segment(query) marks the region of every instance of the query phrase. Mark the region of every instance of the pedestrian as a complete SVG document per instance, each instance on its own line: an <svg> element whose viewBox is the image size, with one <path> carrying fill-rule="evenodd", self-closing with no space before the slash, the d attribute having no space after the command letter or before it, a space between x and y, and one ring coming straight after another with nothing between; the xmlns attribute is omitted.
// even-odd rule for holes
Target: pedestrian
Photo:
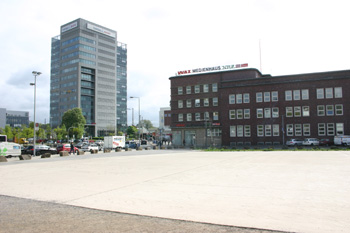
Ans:
<svg viewBox="0 0 350 233"><path fill-rule="evenodd" d="M70 145L70 150L69 154L71 154L72 151L75 156L75 152L73 142L71 142Z"/></svg>

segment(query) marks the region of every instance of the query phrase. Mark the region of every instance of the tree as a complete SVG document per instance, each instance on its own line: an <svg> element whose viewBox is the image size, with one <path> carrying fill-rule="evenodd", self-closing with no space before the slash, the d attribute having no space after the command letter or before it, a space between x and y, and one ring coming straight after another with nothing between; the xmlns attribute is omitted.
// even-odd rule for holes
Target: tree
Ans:
<svg viewBox="0 0 350 233"><path fill-rule="evenodd" d="M129 126L127 129L127 135L131 138L135 138L135 134L136 135L138 131L136 127L134 126Z"/></svg>
<svg viewBox="0 0 350 233"><path fill-rule="evenodd" d="M66 111L62 117L62 125L64 124L68 129L73 126L78 127L81 125L84 126L86 123L86 121L82 113L82 110L79 108L74 108L67 111Z"/></svg>
<svg viewBox="0 0 350 233"><path fill-rule="evenodd" d="M86 123L86 121L82 113L82 110L79 108L74 108L65 112L63 116L62 117L62 125L66 125L64 126L67 127L69 136L71 139L73 136L73 135L77 138L81 138L84 132L84 126ZM73 128L72 129L72 130L69 129Z"/></svg>
<svg viewBox="0 0 350 233"><path fill-rule="evenodd" d="M32 128L28 128L25 126L23 126L21 134L21 137L25 138L29 139L27 138L32 138L33 136L34 131L33 130Z"/></svg>
<svg viewBox="0 0 350 233"><path fill-rule="evenodd" d="M11 127L8 125L6 125L5 128L4 132L7 137L8 140L12 140L14 136L13 135Z"/></svg>
<svg viewBox="0 0 350 233"><path fill-rule="evenodd" d="M142 120L142 126L148 130L149 129L153 127L153 125L150 120Z"/></svg>

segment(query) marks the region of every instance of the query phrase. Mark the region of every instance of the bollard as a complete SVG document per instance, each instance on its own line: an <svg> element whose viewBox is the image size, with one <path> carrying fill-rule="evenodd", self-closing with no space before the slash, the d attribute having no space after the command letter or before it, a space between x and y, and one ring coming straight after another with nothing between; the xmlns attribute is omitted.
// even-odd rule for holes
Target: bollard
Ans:
<svg viewBox="0 0 350 233"><path fill-rule="evenodd" d="M51 156L51 154L49 153L45 153L41 155L41 158L50 158Z"/></svg>
<svg viewBox="0 0 350 233"><path fill-rule="evenodd" d="M68 151L60 151L59 155L60 153L60 157L66 156L70 156L69 155Z"/></svg>
<svg viewBox="0 0 350 233"><path fill-rule="evenodd" d="M20 155L19 158L21 160L31 160L32 156L28 154L22 154L24 155Z"/></svg>
<svg viewBox="0 0 350 233"><path fill-rule="evenodd" d="M4 156L0 156L0 162L7 162L7 158Z"/></svg>
<svg viewBox="0 0 350 233"><path fill-rule="evenodd" d="M83 151L79 151L78 149L77 154L78 155L85 155L85 152Z"/></svg>
<svg viewBox="0 0 350 233"><path fill-rule="evenodd" d="M122 151L121 148L117 147L119 148L115 148L115 152L121 152Z"/></svg>

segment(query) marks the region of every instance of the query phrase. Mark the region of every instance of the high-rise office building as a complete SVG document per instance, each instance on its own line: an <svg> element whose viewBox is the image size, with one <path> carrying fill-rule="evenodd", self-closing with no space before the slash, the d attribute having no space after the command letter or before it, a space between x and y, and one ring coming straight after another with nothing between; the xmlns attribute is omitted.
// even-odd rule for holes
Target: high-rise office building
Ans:
<svg viewBox="0 0 350 233"><path fill-rule="evenodd" d="M51 61L50 111L50 120L52 127L60 126L63 114L68 110L77 107L82 109L83 114L86 119L86 124L85 128L90 136L103 136L123 129L127 124L127 45L117 41L117 32L107 28L80 18L61 26L60 35L52 38Z"/></svg>

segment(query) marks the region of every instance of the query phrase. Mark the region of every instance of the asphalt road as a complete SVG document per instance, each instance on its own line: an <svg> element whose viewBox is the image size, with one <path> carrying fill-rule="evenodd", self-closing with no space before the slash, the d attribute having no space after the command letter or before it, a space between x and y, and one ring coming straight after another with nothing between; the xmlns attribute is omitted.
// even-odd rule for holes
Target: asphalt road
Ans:
<svg viewBox="0 0 350 233"><path fill-rule="evenodd" d="M210 232L258 233L262 233L281 232L279 231L274 231L244 228L201 223L160 218L106 211L78 207L48 202L5 196L0 195L0 232L3 233L45 232L49 233L76 232L98 232L102 233L107 232L170 232L174 233L181 232L199 232L203 233Z"/></svg>

